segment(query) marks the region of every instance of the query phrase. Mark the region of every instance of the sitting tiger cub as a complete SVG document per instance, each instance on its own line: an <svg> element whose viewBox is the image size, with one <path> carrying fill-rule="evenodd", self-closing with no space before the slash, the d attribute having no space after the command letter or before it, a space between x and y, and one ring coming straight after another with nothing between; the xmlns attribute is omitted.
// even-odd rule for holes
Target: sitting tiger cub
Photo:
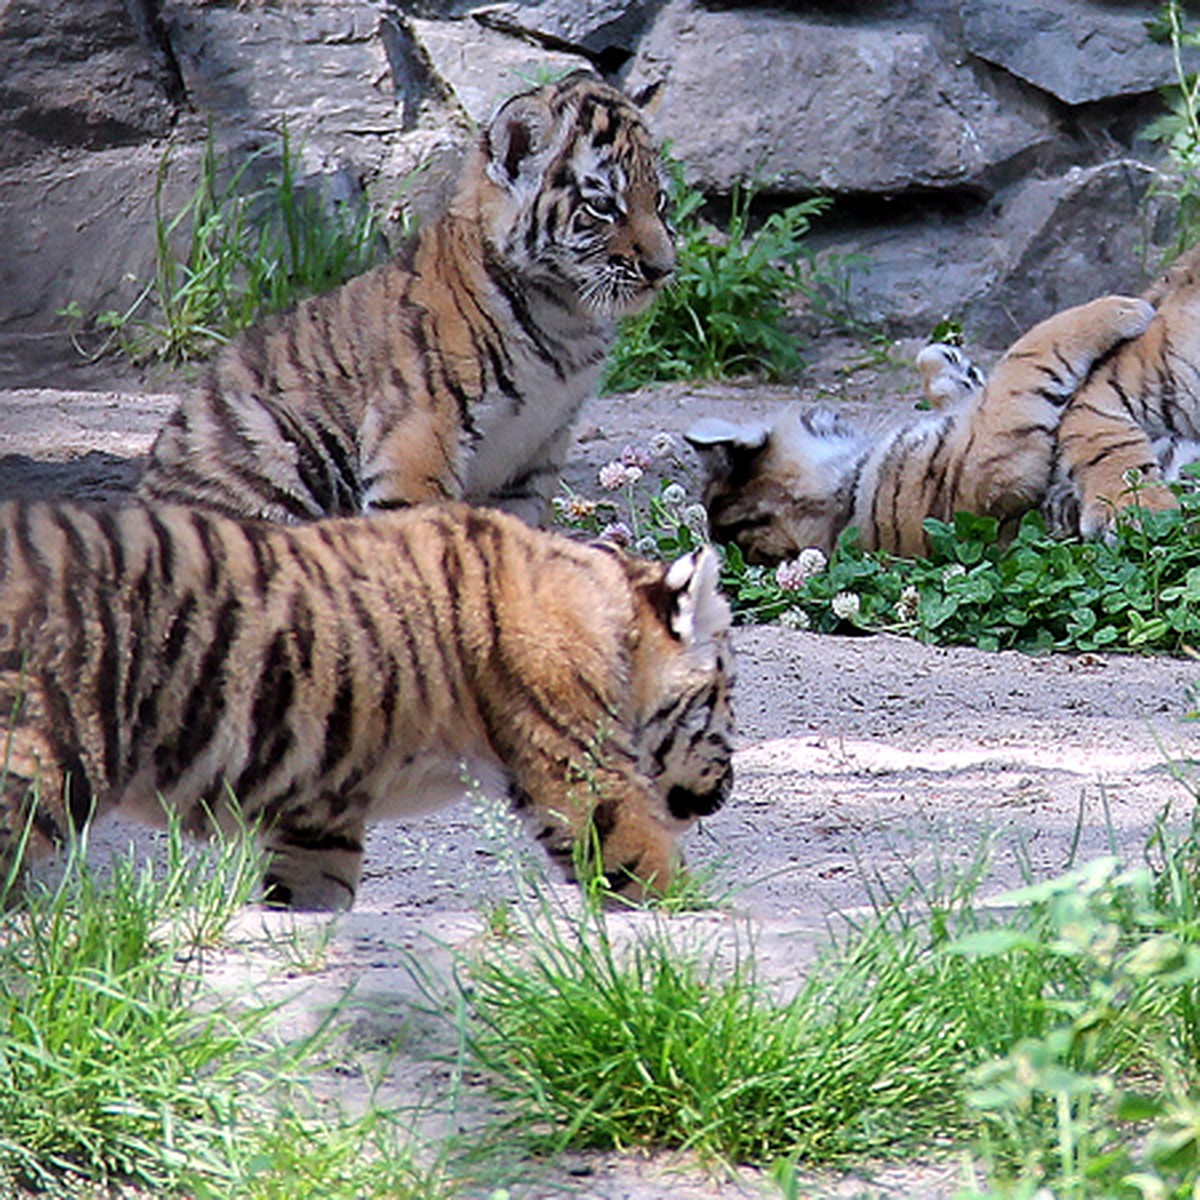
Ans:
<svg viewBox="0 0 1200 1200"><path fill-rule="evenodd" d="M663 566L537 531L502 513L453 505L291 527L234 520L185 508L137 506L114 510L9 504L0 508L0 704L8 757L0 786L0 868L12 865L25 835L32 855L45 851L97 814L117 807L140 820L162 820L164 805L195 835L260 822L268 859L263 896L270 904L321 909L349 908L356 894L367 823L434 807L462 794L468 776L503 789L553 857L571 871L573 844L588 830L611 885L633 895L670 886L676 833L722 804L731 786L730 612L718 591L716 554L709 548Z"/></svg>
<svg viewBox="0 0 1200 1200"><path fill-rule="evenodd" d="M543 525L569 445L571 421L596 387L620 317L643 310L672 274L676 260L659 157L636 105L589 73L577 72L557 82L509 98L481 132L446 209L396 259L243 334L220 354L204 379L169 418L153 448L139 493L151 501L201 505L229 515L293 523L453 498L497 506Z"/></svg>
<svg viewBox="0 0 1200 1200"><path fill-rule="evenodd" d="M1044 497L1053 471L1061 412L1100 357L1146 329L1155 311L1145 300L1112 295L1060 313L1034 327L1009 348L982 389L971 365L960 357L921 364L928 388L951 406L879 437L855 428L826 408L786 415L773 426L742 426L721 420L701 420L685 434L708 468L704 496L713 538L738 545L749 563L769 565L785 561L811 545L829 552L844 528L856 526L862 547L908 556L928 553L925 518L951 519L958 510L997 518L1004 525L1013 523Z"/></svg>

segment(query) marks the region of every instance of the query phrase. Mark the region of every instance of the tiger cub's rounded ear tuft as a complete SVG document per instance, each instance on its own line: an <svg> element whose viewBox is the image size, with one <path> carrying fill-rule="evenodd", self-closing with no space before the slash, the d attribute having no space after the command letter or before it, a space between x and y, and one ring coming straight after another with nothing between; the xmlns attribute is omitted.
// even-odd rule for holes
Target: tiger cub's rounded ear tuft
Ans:
<svg viewBox="0 0 1200 1200"><path fill-rule="evenodd" d="M709 545L699 550L675 560L668 569L664 578L664 585L673 596L670 620L671 631L687 646L707 646L728 630L731 624L731 614L728 604L719 591L719 559L716 551Z"/></svg>
<svg viewBox="0 0 1200 1200"><path fill-rule="evenodd" d="M771 431L769 426L763 423L739 424L720 418L710 417L695 422L684 434L685 440L696 450L709 473L709 481L734 474L738 468L747 469L766 447L770 439Z"/></svg>
<svg viewBox="0 0 1200 1200"><path fill-rule="evenodd" d="M534 94L523 94L512 98L501 105L488 126L485 137L488 176L495 182L510 189L523 177L535 179L539 176L535 163L550 141L553 121L542 98Z"/></svg>

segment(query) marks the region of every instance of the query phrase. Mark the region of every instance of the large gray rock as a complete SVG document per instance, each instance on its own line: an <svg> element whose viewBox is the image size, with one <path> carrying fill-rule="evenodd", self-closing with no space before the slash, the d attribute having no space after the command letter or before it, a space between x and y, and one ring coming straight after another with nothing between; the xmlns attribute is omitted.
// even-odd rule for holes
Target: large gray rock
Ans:
<svg viewBox="0 0 1200 1200"><path fill-rule="evenodd" d="M894 334L927 338L936 322L949 317L962 322L972 342L1000 348L1055 311L1109 292L1138 293L1158 266L1153 205L1146 205L1146 191L1155 173L1143 163L1125 160L1072 170L1051 179L1034 179L1014 187L999 201L958 217L933 214L915 215L851 235L815 235L812 246L836 256L862 255L858 268L850 272L848 294L853 317L868 326L886 328Z"/></svg>
<svg viewBox="0 0 1200 1200"><path fill-rule="evenodd" d="M379 14L372 5L356 0L309 0L304 5L225 7L174 0L164 17L192 106L213 119L219 142L244 147L256 146L276 137L286 124L294 143L303 150L308 170L349 162L364 171L374 168L384 155L383 139L395 134L401 122L387 54L378 30Z"/></svg>
<svg viewBox="0 0 1200 1200"><path fill-rule="evenodd" d="M735 182L759 175L775 192L885 193L934 188L965 188L986 192L1018 165L1057 145L1059 136L1051 119L1012 95L1003 103L985 87L972 67L944 54L939 40L926 30L889 23L876 24L820 22L780 11L707 9L689 0L675 0L662 11L643 41L626 80L631 90L661 80L665 86L654 124L689 168L692 181L707 191L728 192ZM713 68L718 46L720 70Z"/></svg>
<svg viewBox="0 0 1200 1200"><path fill-rule="evenodd" d="M1175 81L1171 47L1151 40L1146 25L1156 6L1144 3L1090 3L1085 0L963 0L962 15L964 42L973 54L1004 69L1070 105L1148 91Z"/></svg>
<svg viewBox="0 0 1200 1200"><path fill-rule="evenodd" d="M659 5L659 0L502 0L473 10L476 19L497 29L510 31L550 44L552 48L582 50L602 63L610 60L618 66L632 53L639 37L653 12Z"/></svg>
<svg viewBox="0 0 1200 1200"><path fill-rule="evenodd" d="M0 168L23 161L50 147L104 148L164 136L174 123L176 107L158 57L144 39L123 0L8 0L0 6Z"/></svg>
<svg viewBox="0 0 1200 1200"><path fill-rule="evenodd" d="M407 23L444 92L453 99L474 124L485 123L501 98L526 89L539 80L590 66L588 60L578 55L548 49L533 42L509 36L472 19L457 21L431 21L412 19Z"/></svg>

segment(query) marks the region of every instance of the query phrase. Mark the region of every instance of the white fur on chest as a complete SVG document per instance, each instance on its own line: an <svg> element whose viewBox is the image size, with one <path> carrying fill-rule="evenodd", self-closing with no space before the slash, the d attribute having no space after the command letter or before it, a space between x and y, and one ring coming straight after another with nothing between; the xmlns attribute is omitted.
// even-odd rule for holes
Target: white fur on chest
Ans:
<svg viewBox="0 0 1200 1200"><path fill-rule="evenodd" d="M597 388L603 363L593 364L569 374L564 381L550 366L539 363L539 369L523 371L518 384L520 395L514 398L492 388L473 414L478 438L466 469L465 488L467 500L480 502L502 489L506 483L557 457L556 442L564 437L583 404Z"/></svg>

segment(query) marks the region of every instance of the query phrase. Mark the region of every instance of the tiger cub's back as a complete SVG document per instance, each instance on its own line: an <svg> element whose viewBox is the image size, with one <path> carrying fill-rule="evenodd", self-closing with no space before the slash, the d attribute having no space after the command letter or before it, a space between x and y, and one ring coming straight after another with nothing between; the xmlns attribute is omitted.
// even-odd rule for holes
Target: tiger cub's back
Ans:
<svg viewBox="0 0 1200 1200"><path fill-rule="evenodd" d="M45 850L96 811L117 807L152 821L166 804L193 833L240 821L262 822L271 856L265 890L272 901L306 907L346 907L357 889L366 823L443 802L463 792L464 769L506 790L552 855L570 865L575 842L591 820L614 883L636 890L652 880L665 887L674 868L674 832L722 803L730 781L728 609L718 594L711 550L663 568L537 532L502 514L453 506L291 528L231 520L171 506L112 510L10 505L0 509L0 713L8 714L9 766L0 797L0 858L14 854L34 784L41 792L30 833L33 852Z"/></svg>
<svg viewBox="0 0 1200 1200"><path fill-rule="evenodd" d="M244 334L221 354L206 378L169 419L153 449L140 490L155 502L200 504L230 515L294 522L453 498L500 505L536 524L543 520L569 445L570 421L596 386L619 317L645 308L674 269L676 255L665 217L665 194L658 156L636 105L597 78L581 72L507 100L478 137L447 208L397 259Z"/></svg>

